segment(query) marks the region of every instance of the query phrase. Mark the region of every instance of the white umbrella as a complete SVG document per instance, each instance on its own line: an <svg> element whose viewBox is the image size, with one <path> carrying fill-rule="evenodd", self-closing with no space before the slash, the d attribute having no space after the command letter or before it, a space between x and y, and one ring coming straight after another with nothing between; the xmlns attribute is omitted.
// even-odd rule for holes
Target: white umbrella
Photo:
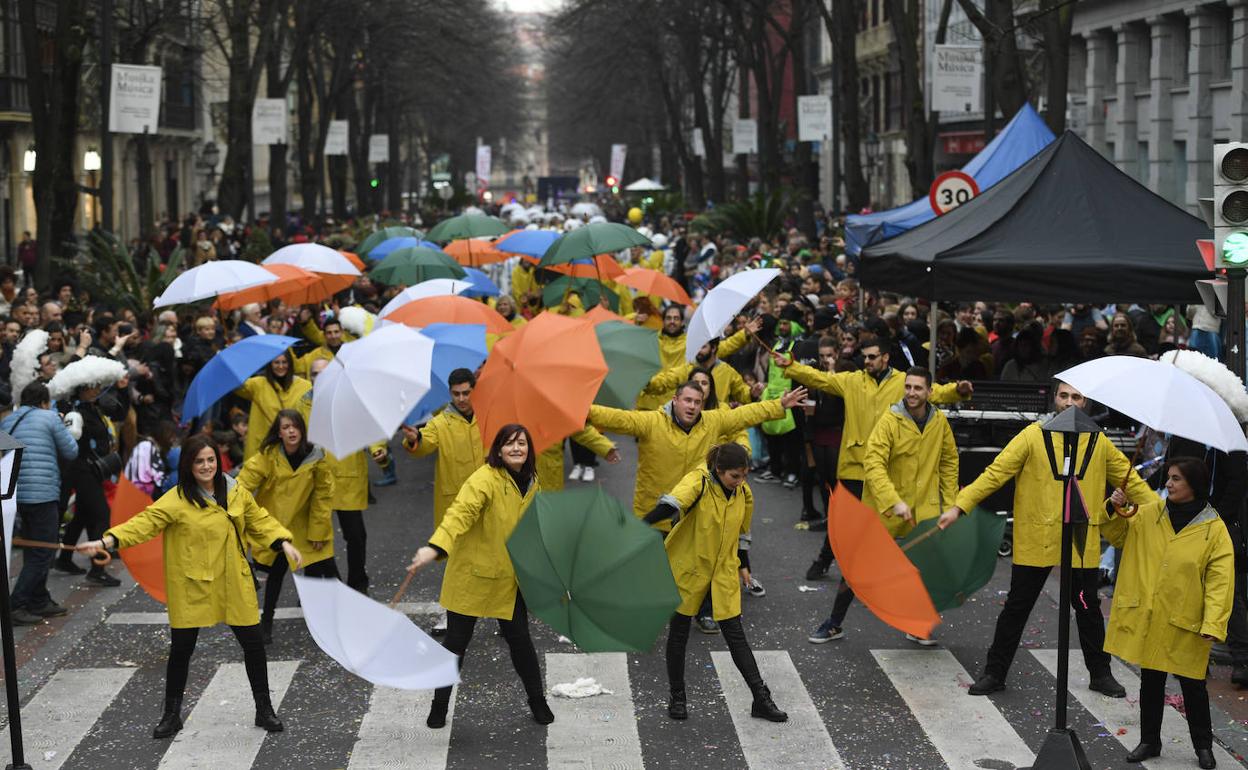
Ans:
<svg viewBox="0 0 1248 770"><path fill-rule="evenodd" d="M227 293L278 281L278 276L256 264L241 260L214 260L182 272L168 285L163 293L152 302L154 308L178 304L192 303Z"/></svg>
<svg viewBox="0 0 1248 770"><path fill-rule="evenodd" d="M639 192L660 191L668 189L662 183L644 177L626 186L624 189L631 192Z"/></svg>
<svg viewBox="0 0 1248 770"><path fill-rule="evenodd" d="M694 363L698 350L710 340L719 336L724 328L744 306L768 285L782 271L774 268L742 271L731 276L710 291L699 305L688 325L686 336L686 360Z"/></svg>
<svg viewBox="0 0 1248 770"><path fill-rule="evenodd" d="M313 243L299 243L282 247L263 260L261 264L285 264L297 266L309 271L326 274L359 276L361 272L341 253L324 245Z"/></svg>
<svg viewBox="0 0 1248 770"><path fill-rule="evenodd" d="M1057 374L1055 378L1074 387L1084 395L1159 431L1176 435L1227 451L1248 450L1248 440L1227 403L1208 386L1172 364L1131 356L1110 356L1083 363Z"/></svg>
<svg viewBox="0 0 1248 770"><path fill-rule="evenodd" d="M438 278L424 281L405 289L389 301L378 314L378 319L383 319L395 310L412 301L434 296L458 295L472 287L472 282L446 278Z"/></svg>
<svg viewBox="0 0 1248 770"><path fill-rule="evenodd" d="M570 213L575 216L582 216L587 217L601 214L602 210L597 204L590 202L580 202L573 205L570 210Z"/></svg>
<svg viewBox="0 0 1248 770"><path fill-rule="evenodd" d="M444 648L420 629L406 616L361 594L338 580L306 577L296 573L294 579L308 630L319 647L347 670L374 684L406 690L421 690L454 685L459 681L457 656Z"/></svg>
<svg viewBox="0 0 1248 770"><path fill-rule="evenodd" d="M375 442L389 439L431 386L431 361L434 341L402 324L388 324L357 340L343 345L330 364L315 381L308 439L339 457L344 457Z"/></svg>

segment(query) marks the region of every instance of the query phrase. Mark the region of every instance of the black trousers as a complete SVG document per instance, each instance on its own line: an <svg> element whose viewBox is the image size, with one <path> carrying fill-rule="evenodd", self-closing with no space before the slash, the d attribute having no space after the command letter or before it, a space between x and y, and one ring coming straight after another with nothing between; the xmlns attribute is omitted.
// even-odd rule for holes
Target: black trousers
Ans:
<svg viewBox="0 0 1248 770"><path fill-rule="evenodd" d="M94 540L101 538L108 526L109 516L109 506L101 483L89 470L73 468L69 473L64 483L66 490L72 489L76 494L74 515L70 522L65 526L61 541L64 545L75 546L85 529L88 539ZM89 570L94 573L102 571L102 567L92 564ZM62 558L69 558L69 552L62 552Z"/></svg>
<svg viewBox="0 0 1248 770"><path fill-rule="evenodd" d="M370 583L366 570L366 555L367 535L362 510L338 510L336 513L346 546L347 573L346 584L353 589L366 594Z"/></svg>
<svg viewBox="0 0 1248 770"><path fill-rule="evenodd" d="M190 660L194 651L200 629L196 628L171 628L171 648L167 665L166 698L182 698L189 673ZM268 694L267 658L260 630L258 625L244 626L230 626L244 653L244 664L252 692Z"/></svg>
<svg viewBox="0 0 1248 770"><path fill-rule="evenodd" d="M499 620L501 633L509 648L512 663L530 700L544 699L545 695L539 661L529 632L527 608L518 590L511 620ZM464 657L474 631L477 617L458 613L448 610L446 635L443 644L444 648L459 656L459 664L462 671ZM449 703L452 687L436 688L433 702L444 707Z"/></svg>
<svg viewBox="0 0 1248 770"><path fill-rule="evenodd" d="M1227 629L1227 644L1232 654L1233 666L1242 667L1248 666L1248 601L1246 601L1246 587L1245 582L1248 577L1245 573L1236 572L1235 577L1234 599Z"/></svg>
<svg viewBox="0 0 1248 770"><path fill-rule="evenodd" d="M1141 742L1161 745L1161 728L1165 705L1164 701L1167 672L1142 668L1140 690ZM1208 694L1205 679L1191 679L1176 675L1181 687L1190 735L1195 749L1211 749L1213 737Z"/></svg>
<svg viewBox="0 0 1248 770"><path fill-rule="evenodd" d="M584 467L598 467L598 456L591 450L574 441L569 440L570 450L574 465L580 465Z"/></svg>
<svg viewBox="0 0 1248 770"><path fill-rule="evenodd" d="M839 457L839 446L810 443L809 447L813 463L808 470L807 477L803 479L804 506L811 511L822 511L825 518L828 514L827 505L830 490L835 487L837 480L837 465Z"/></svg>
<svg viewBox="0 0 1248 770"><path fill-rule="evenodd" d="M268 572L268 578L265 584L262 612L262 617L271 618L275 612L286 575L289 570L289 565L287 559L283 553L279 552ZM340 578L334 559L330 558L304 567L304 574L309 577L326 578Z"/></svg>
<svg viewBox="0 0 1248 770"><path fill-rule="evenodd" d="M826 569L834 560L834 556L828 537L821 538L821 548L816 560L820 564ZM861 499L863 492L865 483L863 480L851 479L841 479L840 483L844 485L849 492L859 499Z"/></svg>
<svg viewBox="0 0 1248 770"><path fill-rule="evenodd" d="M720 629L734 663L755 696L764 683L741 623L741 615L719 621ZM670 687L673 693L684 693L685 685L684 675L686 652L692 617L675 612L670 622L666 651L666 663Z"/></svg>
<svg viewBox="0 0 1248 770"><path fill-rule="evenodd" d="M799 428L795 428L787 433L779 435L770 435L764 434L770 461L769 469L773 475L782 478L790 474L798 475L805 465L803 434Z"/></svg>
<svg viewBox="0 0 1248 770"><path fill-rule="evenodd" d="M987 655L986 673L1004 682L1021 639L1025 625L1052 568L1016 565L1012 567L1010 588L1003 608L998 618L993 641ZM1074 568L1072 572L1072 589L1071 604L1074 610L1080 645L1091 677L1095 678L1110 674L1110 655L1103 650L1105 638L1104 620L1100 610L1098 587L1099 570L1095 568Z"/></svg>

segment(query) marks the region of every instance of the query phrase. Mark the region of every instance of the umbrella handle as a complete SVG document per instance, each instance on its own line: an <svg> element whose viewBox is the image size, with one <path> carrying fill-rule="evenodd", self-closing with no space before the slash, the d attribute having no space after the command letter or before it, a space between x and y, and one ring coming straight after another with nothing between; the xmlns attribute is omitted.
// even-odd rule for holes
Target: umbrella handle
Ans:
<svg viewBox="0 0 1248 770"><path fill-rule="evenodd" d="M388 606L392 609L396 608L396 607L411 581L414 576L414 572L408 572Z"/></svg>
<svg viewBox="0 0 1248 770"><path fill-rule="evenodd" d="M24 538L14 537L11 542L12 545L21 547L32 548L41 548L57 550L62 550L72 552L76 550L74 547L58 543L28 540ZM112 561L112 555L106 550L101 550L91 557L91 561L98 566L104 566L108 564Z"/></svg>
<svg viewBox="0 0 1248 770"><path fill-rule="evenodd" d="M908 550L919 543L933 536L942 530L938 527L933 526L932 528L915 538L901 547L903 552Z"/></svg>

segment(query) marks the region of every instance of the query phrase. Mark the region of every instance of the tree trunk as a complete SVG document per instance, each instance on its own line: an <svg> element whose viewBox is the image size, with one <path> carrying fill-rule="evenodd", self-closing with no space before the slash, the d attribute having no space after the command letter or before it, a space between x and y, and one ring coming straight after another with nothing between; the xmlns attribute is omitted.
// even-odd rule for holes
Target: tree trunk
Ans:
<svg viewBox="0 0 1248 770"><path fill-rule="evenodd" d="M398 214L402 207L402 167L399 116L398 110L391 110L386 113L389 161L384 167L383 183L385 195L385 209L393 216Z"/></svg>
<svg viewBox="0 0 1248 770"><path fill-rule="evenodd" d="M1047 80L1045 121L1050 129L1058 136L1065 130L1068 99L1070 42L1074 10L1073 4L1058 4L1057 0L1042 0L1040 21L1045 54Z"/></svg>
<svg viewBox="0 0 1248 770"><path fill-rule="evenodd" d="M932 146L928 115L921 84L923 73L918 48L919 0L886 0L899 56L902 85L902 102L907 115L906 128L907 153L905 162L908 172L912 199L919 199L928 194L934 177L933 170Z"/></svg>
<svg viewBox="0 0 1248 770"><path fill-rule="evenodd" d="M870 205L870 194L864 172L861 151L861 117L859 97L859 76L856 52L856 35L862 0L832 0L830 12L823 14L826 29L832 41L836 67L836 115L837 129L840 135L844 162L842 180L845 190L847 212L856 212ZM813 0L821 6L821 0Z"/></svg>
<svg viewBox="0 0 1248 770"><path fill-rule="evenodd" d="M1013 116L1027 100L1027 89L1021 56L1017 47L1015 32L1014 0L985 0L985 9L981 12L974 0L958 0L960 6L979 31L984 41L984 65L988 69L993 102L1001 108L1007 119ZM990 124L994 117L993 113L986 112L986 121Z"/></svg>
<svg viewBox="0 0 1248 770"><path fill-rule="evenodd" d="M280 144L269 146L269 160L268 173L270 194L269 198L270 226L284 227L288 206L288 190L287 179L288 159L287 154L288 146L285 140ZM285 99L289 84L289 80L282 71L281 64L283 49L282 44L274 44L270 49L266 64L266 93L268 98Z"/></svg>
<svg viewBox="0 0 1248 770"><path fill-rule="evenodd" d="M137 189L140 244L144 253L152 243L156 227L154 204L153 166L151 158L151 136L144 134L134 136L135 157L137 176Z"/></svg>
<svg viewBox="0 0 1248 770"><path fill-rule="evenodd" d="M228 34L230 42L230 50L227 60L228 76L227 131L225 159L219 184L217 200L220 211L239 221L250 196L251 132L251 115L254 98L248 98L249 85L247 80L251 75L250 27L237 17L246 17L245 12L228 21Z"/></svg>
<svg viewBox="0 0 1248 770"><path fill-rule="evenodd" d="M816 238L814 214L814 204L819 195L817 167L813 162L813 151L811 142L801 142L799 134L794 157L794 173L796 184L801 193L796 201L798 229L812 241ZM799 112L797 104L801 94L808 92L811 86L806 65L805 7L794 4L790 30L794 91L793 116L797 116Z"/></svg>
<svg viewBox="0 0 1248 770"><path fill-rule="evenodd" d="M297 62L300 97L297 101L297 128L296 153L301 197L302 213L305 220L313 218L318 209L317 200L320 185L316 176L313 152L317 152L316 133L313 123L313 108L315 92L309 70L309 64L305 61Z"/></svg>

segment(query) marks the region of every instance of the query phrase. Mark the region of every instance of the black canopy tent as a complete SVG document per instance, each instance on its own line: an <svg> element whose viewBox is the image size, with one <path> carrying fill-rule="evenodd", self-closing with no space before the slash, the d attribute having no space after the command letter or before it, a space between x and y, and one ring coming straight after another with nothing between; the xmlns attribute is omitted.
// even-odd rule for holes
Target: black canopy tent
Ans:
<svg viewBox="0 0 1248 770"><path fill-rule="evenodd" d="M1062 136L999 183L949 213L863 251L860 276L865 285L909 295L951 301L1028 301L1041 303L1118 301L1173 304L1201 301L1193 281L1210 276L1194 242L1212 235L1203 221L1172 205L1129 177L1068 130Z"/></svg>

